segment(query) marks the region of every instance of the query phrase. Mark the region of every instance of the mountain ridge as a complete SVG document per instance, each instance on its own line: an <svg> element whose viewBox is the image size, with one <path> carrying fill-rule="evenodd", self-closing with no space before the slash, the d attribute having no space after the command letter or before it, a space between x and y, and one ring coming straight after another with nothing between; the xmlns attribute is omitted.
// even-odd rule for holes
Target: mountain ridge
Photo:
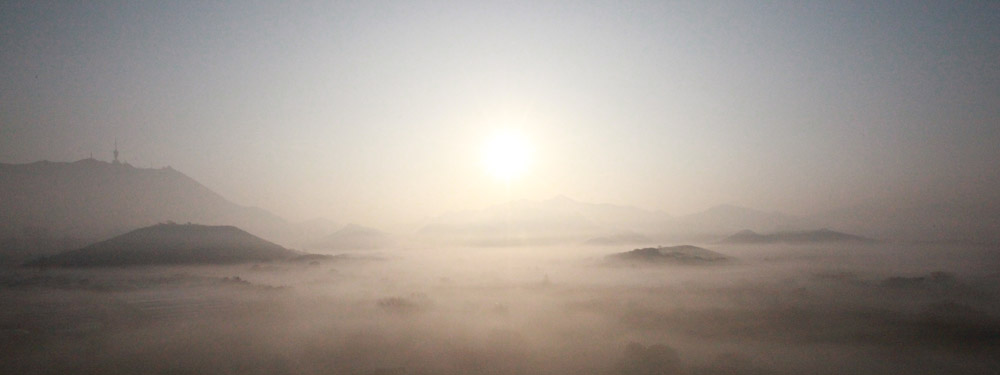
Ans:
<svg viewBox="0 0 1000 375"><path fill-rule="evenodd" d="M824 229L801 231L789 231L760 234L751 230L746 229L724 238L720 243L735 244L765 244L784 243L791 244L814 243L853 242L859 243L866 242L874 242L874 240L864 237L832 230L824 228Z"/></svg>
<svg viewBox="0 0 1000 375"><path fill-rule="evenodd" d="M587 242L591 240L595 243L610 243L626 241L650 242L657 239L684 240L716 240L736 230L749 227L761 230L788 229L803 229L805 220L778 212L767 212L730 204L714 206L703 211L681 216L672 216L660 211L652 211L630 206L580 202L561 195L545 200L518 200L477 210L463 210L439 216L419 230L420 234L468 244L527 244Z"/></svg>
<svg viewBox="0 0 1000 375"><path fill-rule="evenodd" d="M391 235L380 230L354 223L349 223L342 228L312 243L310 247L318 249L331 250L370 250L383 248L389 246L394 242Z"/></svg>
<svg viewBox="0 0 1000 375"><path fill-rule="evenodd" d="M0 202L0 238L12 238L23 237L25 231L36 229L54 236L75 238L79 241L90 242L124 233L134 229L168 221L234 225L244 228L257 235L280 240L289 240L290 225L285 220L263 209L235 204L186 175L170 167L154 169L137 168L125 163L109 163L90 158L72 162L58 162L42 161L24 164L12 164L0 163L0 195L8 197Z"/></svg>

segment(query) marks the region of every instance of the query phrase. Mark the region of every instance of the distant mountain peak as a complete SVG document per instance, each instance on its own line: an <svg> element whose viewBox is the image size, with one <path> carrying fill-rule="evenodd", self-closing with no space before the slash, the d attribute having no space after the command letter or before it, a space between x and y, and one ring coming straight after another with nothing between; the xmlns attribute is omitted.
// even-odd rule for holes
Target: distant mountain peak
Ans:
<svg viewBox="0 0 1000 375"><path fill-rule="evenodd" d="M287 239L289 224L282 219L262 209L237 205L184 174L171 168L138 168L125 163L110 163L91 158L70 162L43 161L25 164L0 164L0 197L0 212L18 212L18 215L0 215L0 238L17 238L26 227L39 227L55 235L89 242L127 232L134 229L165 221L190 222L237 225L257 234Z"/></svg>
<svg viewBox="0 0 1000 375"><path fill-rule="evenodd" d="M310 247L331 250L364 250L384 248L394 243L394 239L391 235L374 228L364 226L355 223L351 223L338 230L330 234L311 245Z"/></svg>

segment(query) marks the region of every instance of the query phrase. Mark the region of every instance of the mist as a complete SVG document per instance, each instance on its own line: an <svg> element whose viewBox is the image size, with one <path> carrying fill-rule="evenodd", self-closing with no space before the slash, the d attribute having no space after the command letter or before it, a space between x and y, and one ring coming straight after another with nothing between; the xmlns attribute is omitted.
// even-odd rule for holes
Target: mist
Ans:
<svg viewBox="0 0 1000 375"><path fill-rule="evenodd" d="M714 250L735 258L731 263L704 265L624 265L607 263L603 257L613 249L583 249L576 247L487 248L419 248L384 250L363 257L307 264L268 263L227 266L73 269L6 269L3 274L2 347L1 364L14 373L197 373L342 374L579 373L588 374L993 373L1000 365L1000 311L996 251L979 247L918 247L875 244L852 246L790 246L768 247L712 246Z"/></svg>
<svg viewBox="0 0 1000 375"><path fill-rule="evenodd" d="M416 1L61 3L10 1L0 2L0 370L18 374L743 374L994 374L1000 372L1000 63L1000 7L992 1L934 2L571 1L440 2Z"/></svg>

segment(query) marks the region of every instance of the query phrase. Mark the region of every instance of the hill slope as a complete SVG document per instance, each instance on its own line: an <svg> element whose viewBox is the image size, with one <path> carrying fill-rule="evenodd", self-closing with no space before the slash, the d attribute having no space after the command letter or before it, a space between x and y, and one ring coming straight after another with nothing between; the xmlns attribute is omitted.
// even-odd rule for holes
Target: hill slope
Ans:
<svg viewBox="0 0 1000 375"><path fill-rule="evenodd" d="M211 226L188 224L160 224L135 230L128 233L75 250L63 252L52 256L39 259L28 264L32 266L53 266L76 267L186 264L224 264L280 260L294 258L300 254L250 234L233 226Z"/></svg>
<svg viewBox="0 0 1000 375"><path fill-rule="evenodd" d="M390 246L393 242L392 236L379 230L354 224L349 224L343 228L323 238L312 245L312 247L320 249L337 250L352 250L375 249Z"/></svg>
<svg viewBox="0 0 1000 375"><path fill-rule="evenodd" d="M258 208L240 206L227 200L189 177L171 168L153 169L136 168L127 164L109 163L90 158L70 163L45 161L27 164L0 164L0 213L0 239L25 238L27 233L35 233L37 237L76 238L76 246L127 232L134 229L168 221L241 226L255 234L278 240L284 239L289 231L288 223L273 214Z"/></svg>

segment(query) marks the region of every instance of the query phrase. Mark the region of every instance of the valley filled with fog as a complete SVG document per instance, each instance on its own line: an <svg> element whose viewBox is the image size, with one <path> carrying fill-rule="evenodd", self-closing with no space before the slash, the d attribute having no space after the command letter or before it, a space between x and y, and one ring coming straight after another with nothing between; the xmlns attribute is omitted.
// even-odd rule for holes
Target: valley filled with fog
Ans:
<svg viewBox="0 0 1000 375"><path fill-rule="evenodd" d="M686 374L1000 374L1000 104L1000 1L464 1L5 1L0 4L0 375L80 374L613 375Z"/></svg>
<svg viewBox="0 0 1000 375"><path fill-rule="evenodd" d="M19 374L91 373L382 374L691 374L995 373L1000 365L1000 260L994 248L984 246L887 243L800 245L736 245L709 243L698 245L727 257L725 261L698 263L611 262L606 256L634 249L626 246L443 247L414 241L383 249L351 252L308 262L269 262L232 265L167 266L114 268L54 268L4 267L0 278L0 369Z"/></svg>

